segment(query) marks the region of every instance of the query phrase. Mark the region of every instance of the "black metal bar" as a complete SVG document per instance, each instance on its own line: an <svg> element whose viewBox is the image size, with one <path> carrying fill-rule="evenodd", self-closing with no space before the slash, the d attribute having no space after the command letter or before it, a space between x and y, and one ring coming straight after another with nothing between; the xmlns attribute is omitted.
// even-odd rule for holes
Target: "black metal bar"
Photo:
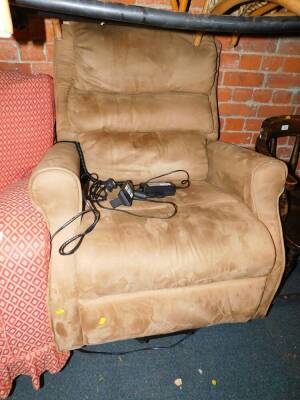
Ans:
<svg viewBox="0 0 300 400"><path fill-rule="evenodd" d="M109 20L127 23L157 27L168 29L173 29L219 33L268 34L296 34L300 33L300 17L242 17L226 16L198 15L186 13L180 13L146 7L134 6L128 6L123 4L109 3L105 3L95 0L11 0L10 4L17 6L35 9L52 13L83 17L95 20Z"/></svg>

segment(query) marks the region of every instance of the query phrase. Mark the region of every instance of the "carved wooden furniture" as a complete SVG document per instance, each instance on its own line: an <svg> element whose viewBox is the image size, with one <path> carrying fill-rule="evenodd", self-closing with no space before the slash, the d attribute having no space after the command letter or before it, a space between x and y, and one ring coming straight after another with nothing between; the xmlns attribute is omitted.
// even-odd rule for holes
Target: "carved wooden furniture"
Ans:
<svg viewBox="0 0 300 400"><path fill-rule="evenodd" d="M300 2L297 0L278 0L268 1L246 0L205 0L202 10L202 13L207 14L219 15L232 13L232 15L241 16L259 16L270 15L271 17L282 16L289 16L300 15ZM189 7L189 2L186 0L179 0L179 5L177 0L171 0L171 3L173 11L187 12ZM204 34L200 32L195 35L194 45L198 47ZM233 35L231 45L236 46L239 40L239 35Z"/></svg>
<svg viewBox="0 0 300 400"><path fill-rule="evenodd" d="M300 115L288 115L286 116L273 117L265 120L262 125L261 131L256 143L256 151L271 157L277 157L277 146L279 138L288 137L291 141L294 137L294 143L290 158L287 162L288 168L288 174L284 192L281 197L280 206L280 210L283 226L283 230L286 249L286 265L285 276L287 276L295 266L300 253L300 191L299 178L296 173L299 158L300 142Z"/></svg>
<svg viewBox="0 0 300 400"><path fill-rule="evenodd" d="M217 3L217 4L213 9L212 13L216 15L220 15L225 13L231 9L242 4L247 3L262 3L257 1L251 0L222 0ZM300 2L297 0L272 0L272 3L278 4L277 5L285 8L298 15L300 14Z"/></svg>

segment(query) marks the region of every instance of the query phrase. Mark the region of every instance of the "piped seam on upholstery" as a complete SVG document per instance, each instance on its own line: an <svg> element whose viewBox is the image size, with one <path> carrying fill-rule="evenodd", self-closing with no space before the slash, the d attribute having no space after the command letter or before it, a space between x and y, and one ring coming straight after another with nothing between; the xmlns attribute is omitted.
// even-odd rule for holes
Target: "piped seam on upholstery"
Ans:
<svg viewBox="0 0 300 400"><path fill-rule="evenodd" d="M254 187L255 175L260 168L265 165L274 165L274 163L271 159L260 164L258 164L252 172L251 179L251 201L253 209L257 215L260 221L264 222L263 221L259 212L256 205L257 201L256 196L256 192ZM276 208L277 222L276 226L277 234L280 239L280 244L283 262L282 260L282 266L286 265L285 264L285 255L282 230L278 228L281 224L279 213L279 199L284 190L284 186L282 190L277 196L276 201ZM267 286L268 279L272 274L278 262L278 253L276 244L272 234L267 227L271 237L274 245L275 255L274 263L272 268L266 278L263 292L255 314L256 315L263 301L265 290ZM280 282L278 279L278 283L271 292L270 296L271 300L278 289ZM287 175L287 170L286 168L284 173L283 171L282 179L285 180Z"/></svg>

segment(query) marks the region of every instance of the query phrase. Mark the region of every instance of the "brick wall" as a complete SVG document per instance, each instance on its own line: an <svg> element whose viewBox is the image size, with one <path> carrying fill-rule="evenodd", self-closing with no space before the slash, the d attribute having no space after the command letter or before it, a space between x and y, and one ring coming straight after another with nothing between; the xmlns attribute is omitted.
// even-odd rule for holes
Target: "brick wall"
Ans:
<svg viewBox="0 0 300 400"><path fill-rule="evenodd" d="M218 38L222 45L218 91L221 131L221 139L227 141L250 147L254 146L262 121L269 116L284 114L300 114L300 38L256 38L242 37L237 48L230 47L231 37L222 36ZM0 70L17 70L27 72L52 74L53 46L54 38L51 21L33 18L28 29L24 31L15 31L15 40L0 40ZM166 9L170 7L170 0L138 0L139 4L153 6ZM288 157L292 144L281 140L279 150L281 157ZM191 12L199 12L203 0L193 0L194 7ZM130 0L126 3L134 3L134 0Z"/></svg>
<svg viewBox="0 0 300 400"><path fill-rule="evenodd" d="M221 37L222 49L218 90L221 127L221 136L223 140L253 147L255 143L262 121L267 117L284 114L300 114L300 38L278 38L274 39L262 38L242 38L238 46L234 50L230 46L230 38ZM291 143L281 139L279 147L279 154L284 158L290 153Z"/></svg>

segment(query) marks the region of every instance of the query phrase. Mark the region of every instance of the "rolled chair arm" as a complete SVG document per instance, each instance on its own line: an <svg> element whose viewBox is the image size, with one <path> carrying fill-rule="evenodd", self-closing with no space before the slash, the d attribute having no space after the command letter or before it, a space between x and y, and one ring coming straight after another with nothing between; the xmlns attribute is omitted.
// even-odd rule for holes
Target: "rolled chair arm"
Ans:
<svg viewBox="0 0 300 400"><path fill-rule="evenodd" d="M29 184L30 193L32 200L36 206L42 211L46 218L51 235L65 222L81 210L82 204L81 186L79 177L80 169L80 160L75 146L71 143L58 143L47 152L42 160L34 170L31 176ZM76 225L80 224L80 220Z"/></svg>
<svg viewBox="0 0 300 400"><path fill-rule="evenodd" d="M271 198L272 204L277 206L273 199L278 199L284 188L287 171L286 165L280 161L232 144L220 142L212 142L207 145L209 166L208 175L208 180L225 191L239 197L253 212L261 221L265 220L265 214L270 205Z"/></svg>
<svg viewBox="0 0 300 400"><path fill-rule="evenodd" d="M208 181L223 190L241 199L252 211L259 220L264 223L270 233L274 243L276 254L276 259L272 270L267 279L273 283L267 282L265 291L260 306L257 311L257 316L261 316L265 315L280 282L284 269L285 258L281 224L279 214L278 204L279 198L283 191L287 174L287 167L283 162L232 144L220 142L212 142L207 145L208 153Z"/></svg>
<svg viewBox="0 0 300 400"><path fill-rule="evenodd" d="M80 161L75 146L70 143L58 143L48 151L40 163L34 170L30 179L29 188L31 197L34 204L44 215L51 234L53 233L82 209L82 196L79 176L80 172ZM49 311L55 338L59 337L64 349L69 349L81 340L81 331L79 321L76 274L74 274L75 262L75 255L62 256L59 252L59 246L78 232L80 228L80 217L54 237L51 246L51 254L49 274L49 296L48 301Z"/></svg>

